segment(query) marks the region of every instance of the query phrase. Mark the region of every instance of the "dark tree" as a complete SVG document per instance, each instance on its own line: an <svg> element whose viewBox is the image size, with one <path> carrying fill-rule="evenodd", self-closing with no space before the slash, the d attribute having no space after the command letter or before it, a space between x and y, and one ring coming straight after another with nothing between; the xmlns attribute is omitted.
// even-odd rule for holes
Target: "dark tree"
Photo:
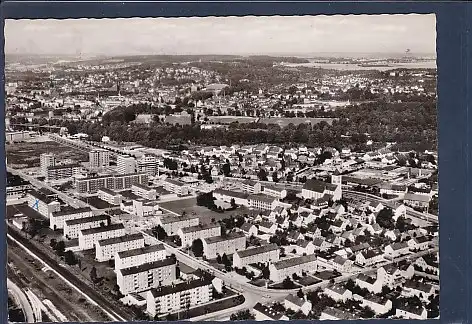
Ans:
<svg viewBox="0 0 472 324"><path fill-rule="evenodd" d="M203 254L203 244L201 239L196 239L198 240L194 240L192 243L191 249L193 253L196 257L201 257Z"/></svg>

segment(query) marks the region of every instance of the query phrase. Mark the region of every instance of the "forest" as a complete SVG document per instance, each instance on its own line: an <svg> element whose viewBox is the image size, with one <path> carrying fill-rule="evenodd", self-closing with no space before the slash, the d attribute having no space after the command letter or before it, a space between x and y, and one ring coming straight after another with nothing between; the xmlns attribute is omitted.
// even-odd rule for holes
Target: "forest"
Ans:
<svg viewBox="0 0 472 324"><path fill-rule="evenodd" d="M404 151L411 150L420 151L437 149L437 116L435 99L428 102L415 102L401 103L371 102L336 110L335 115L338 119L333 121L332 125L322 122L313 125L309 124L301 124L297 126L290 124L284 127L274 124L251 123L241 124L234 122L225 128L201 129L198 120L192 119L191 125L166 124L155 121L149 124L136 124L132 123L138 113L154 113L153 107L143 106L139 108L120 107L104 115L102 124L86 121L75 122L60 120L51 121L56 125L67 127L71 135L80 132L89 134L92 140L100 141L102 136L109 136L113 140L120 142L135 142L149 147L162 148L177 147L184 148L190 145L207 145L258 144L262 143L275 144L288 147L297 144L303 144L309 147L334 147L338 149L349 147L355 151L368 151L366 144L369 139L376 143L396 142L399 150Z"/></svg>

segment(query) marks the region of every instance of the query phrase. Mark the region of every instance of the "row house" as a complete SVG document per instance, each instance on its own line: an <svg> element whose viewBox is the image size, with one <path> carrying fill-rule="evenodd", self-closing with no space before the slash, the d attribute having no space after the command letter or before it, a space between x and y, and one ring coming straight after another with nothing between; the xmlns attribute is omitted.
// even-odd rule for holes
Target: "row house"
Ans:
<svg viewBox="0 0 472 324"><path fill-rule="evenodd" d="M367 267L371 266L380 262L384 260L384 258L383 254L380 250L374 249L371 250L363 251L357 254L356 257L356 263L362 266Z"/></svg>
<svg viewBox="0 0 472 324"><path fill-rule="evenodd" d="M301 312L305 315L307 315L311 312L312 308L312 303L309 301L305 299L292 294L290 294L285 298L284 302L284 306L286 309L290 309L295 312Z"/></svg>
<svg viewBox="0 0 472 324"><path fill-rule="evenodd" d="M353 295L351 291L338 284L337 284L330 286L326 287L323 291L324 294L332 299L337 302L345 302L348 300L353 298Z"/></svg>
<svg viewBox="0 0 472 324"><path fill-rule="evenodd" d="M382 290L382 281L380 280L376 277L369 276L364 274L360 274L356 277L355 282L355 284L361 288L363 289L367 289L370 293L375 294L379 294Z"/></svg>
<svg viewBox="0 0 472 324"><path fill-rule="evenodd" d="M363 297L358 295L354 295L354 299L360 301L361 301L361 307L368 307L372 310L373 310L376 315L380 315L388 313L392 308L392 301L384 297L380 297L375 295L370 295Z"/></svg>

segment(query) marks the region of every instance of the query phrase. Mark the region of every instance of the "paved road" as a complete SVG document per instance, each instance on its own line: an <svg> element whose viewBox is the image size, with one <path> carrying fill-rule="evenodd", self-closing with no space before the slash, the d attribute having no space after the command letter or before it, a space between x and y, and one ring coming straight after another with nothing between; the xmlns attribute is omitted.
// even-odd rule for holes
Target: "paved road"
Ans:
<svg viewBox="0 0 472 324"><path fill-rule="evenodd" d="M14 283L9 279L7 277L7 286L8 292L9 290L14 297L14 298L20 305L25 315L27 323L32 323L36 322L32 307L25 293Z"/></svg>
<svg viewBox="0 0 472 324"><path fill-rule="evenodd" d="M109 316L113 321L121 321L132 320L132 316L110 302L98 293L92 288L87 285L74 275L66 268L60 265L48 255L35 246L30 242L9 227L7 228L9 244L16 244L25 250L31 255L48 267L58 276L66 282L70 286L79 292L91 302L101 308L103 312Z"/></svg>

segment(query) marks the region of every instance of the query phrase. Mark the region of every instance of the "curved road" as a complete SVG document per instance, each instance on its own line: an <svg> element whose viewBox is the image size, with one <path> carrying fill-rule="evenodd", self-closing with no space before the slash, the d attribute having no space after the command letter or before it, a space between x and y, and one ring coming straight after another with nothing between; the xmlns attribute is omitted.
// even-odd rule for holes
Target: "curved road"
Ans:
<svg viewBox="0 0 472 324"><path fill-rule="evenodd" d="M9 279L7 277L7 288L9 292L13 295L15 300L19 303L24 313L26 318L26 322L31 323L32 323L36 322L32 307L25 293L14 283Z"/></svg>

